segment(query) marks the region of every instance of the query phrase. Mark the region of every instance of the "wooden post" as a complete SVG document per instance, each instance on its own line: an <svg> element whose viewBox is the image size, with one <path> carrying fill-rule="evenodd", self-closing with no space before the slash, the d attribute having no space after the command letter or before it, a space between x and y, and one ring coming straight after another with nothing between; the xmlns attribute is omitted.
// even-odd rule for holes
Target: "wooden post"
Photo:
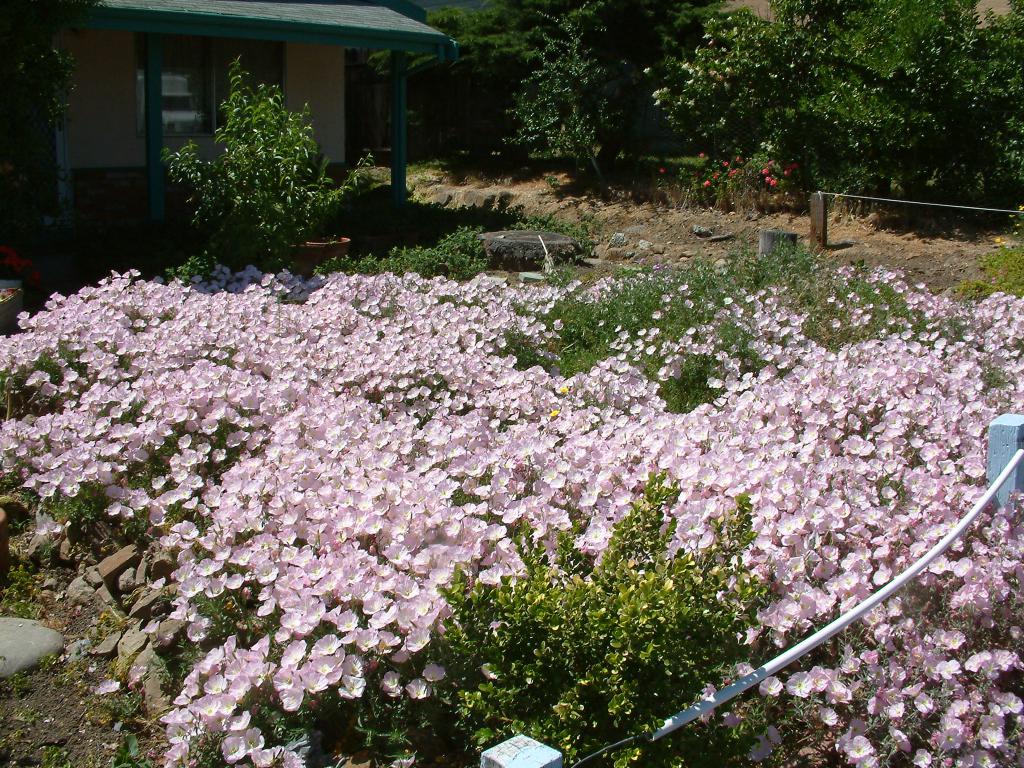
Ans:
<svg viewBox="0 0 1024 768"><path fill-rule="evenodd" d="M1024 416L1007 414L999 417L990 425L987 464L987 480L991 484L1010 461L1018 449L1024 448ZM1024 491L1024 463L1021 464L998 492L996 498L1001 505L1005 505L1011 493L1015 491Z"/></svg>
<svg viewBox="0 0 1024 768"><path fill-rule="evenodd" d="M810 241L817 250L822 251L826 249L828 244L827 223L827 206L825 195L820 191L812 194L810 198Z"/></svg>
<svg viewBox="0 0 1024 768"><path fill-rule="evenodd" d="M407 180L406 176L408 155L407 148L407 57L404 51L392 51L391 62L391 182L393 201L396 207L403 207L407 200Z"/></svg>
<svg viewBox="0 0 1024 768"><path fill-rule="evenodd" d="M759 234L759 243L758 256L764 256L770 254L781 245L796 245L798 238L797 234L781 230L762 230Z"/></svg>
<svg viewBox="0 0 1024 768"><path fill-rule="evenodd" d="M164 169L162 158L163 140L162 67L162 35L154 33L146 33L145 41L145 147L150 220L159 222L164 220L166 207Z"/></svg>

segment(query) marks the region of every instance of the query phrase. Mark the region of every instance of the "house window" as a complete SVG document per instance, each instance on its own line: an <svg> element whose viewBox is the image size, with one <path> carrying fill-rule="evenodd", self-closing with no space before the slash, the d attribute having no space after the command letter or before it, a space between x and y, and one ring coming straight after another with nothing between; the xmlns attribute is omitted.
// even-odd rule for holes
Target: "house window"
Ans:
<svg viewBox="0 0 1024 768"><path fill-rule="evenodd" d="M284 61L284 46L280 42L191 36L164 36L162 50L162 86L163 96L162 113L164 134L174 136L192 136L211 135L222 121L218 106L228 97L229 86L228 73L231 62L240 57L243 67L257 83L283 85ZM145 44L143 35L136 35L136 52L137 132L142 136L145 131Z"/></svg>

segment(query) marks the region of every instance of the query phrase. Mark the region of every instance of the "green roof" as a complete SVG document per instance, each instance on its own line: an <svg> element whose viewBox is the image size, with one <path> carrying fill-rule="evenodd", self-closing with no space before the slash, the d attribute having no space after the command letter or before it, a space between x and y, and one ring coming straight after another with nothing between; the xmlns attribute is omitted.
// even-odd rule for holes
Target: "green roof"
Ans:
<svg viewBox="0 0 1024 768"><path fill-rule="evenodd" d="M332 44L363 48L400 50L434 54L443 60L455 60L458 52L457 44L445 35L424 23L425 11L407 0L194 0L103 0L92 12L87 26L93 28L122 29L140 32L238 37Z"/></svg>

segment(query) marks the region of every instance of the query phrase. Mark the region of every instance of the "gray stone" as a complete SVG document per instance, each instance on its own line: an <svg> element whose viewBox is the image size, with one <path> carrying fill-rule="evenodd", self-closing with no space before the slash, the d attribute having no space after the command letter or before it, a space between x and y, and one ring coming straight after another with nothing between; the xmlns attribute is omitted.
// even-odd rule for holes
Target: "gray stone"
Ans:
<svg viewBox="0 0 1024 768"><path fill-rule="evenodd" d="M158 716L169 710L172 704L170 698L163 689L163 678L161 672L162 665L152 644L147 644L135 659L132 665L133 675L137 669L142 681L142 689L144 706L147 714L152 717Z"/></svg>
<svg viewBox="0 0 1024 768"><path fill-rule="evenodd" d="M72 643L68 648L66 654L68 661L77 661L85 656L91 646L91 641L85 637Z"/></svg>
<svg viewBox="0 0 1024 768"><path fill-rule="evenodd" d="M134 659L148 642L148 636L141 630L141 622L137 622L124 632L117 645L117 651L119 660L126 661L130 661Z"/></svg>
<svg viewBox="0 0 1024 768"><path fill-rule="evenodd" d="M103 605L118 608L119 604L117 600L104 583L100 587L95 590L95 595L101 600Z"/></svg>
<svg viewBox="0 0 1024 768"><path fill-rule="evenodd" d="M44 657L61 653L64 647L64 639L61 634L40 624L39 622L25 619L2 617L0 621L0 679L6 679L19 672L34 668Z"/></svg>
<svg viewBox="0 0 1024 768"><path fill-rule="evenodd" d="M95 589L87 583L83 577L78 577L71 582L68 587L66 592L67 598L72 605L85 606L92 604L96 597Z"/></svg>
<svg viewBox="0 0 1024 768"><path fill-rule="evenodd" d="M109 658L116 653L121 634L120 632L115 632L108 635L90 650L91 654L105 658Z"/></svg>
<svg viewBox="0 0 1024 768"><path fill-rule="evenodd" d="M545 262L545 248L552 259L556 262L573 261L581 252L581 246L575 239L558 233L528 230L486 232L478 236L483 243L492 267L509 271L522 271L542 266Z"/></svg>
<svg viewBox="0 0 1024 768"><path fill-rule="evenodd" d="M519 272L519 279L524 283L536 283L545 281L545 277L542 273L532 272Z"/></svg>
<svg viewBox="0 0 1024 768"><path fill-rule="evenodd" d="M711 229L698 225L694 225L691 230L693 233L695 235L702 238L706 238L712 236L713 232Z"/></svg>
<svg viewBox="0 0 1024 768"><path fill-rule="evenodd" d="M26 557L36 563L40 563L46 553L52 549L52 541L49 537L39 534L35 534L29 542L26 552Z"/></svg>
<svg viewBox="0 0 1024 768"><path fill-rule="evenodd" d="M628 241L627 236L622 232L616 232L611 237L608 244L610 247L617 248L621 248L627 245Z"/></svg>
<svg viewBox="0 0 1024 768"><path fill-rule="evenodd" d="M126 569L118 578L117 583L118 591L123 595L127 595L134 591L137 585L134 569Z"/></svg>
<svg viewBox="0 0 1024 768"><path fill-rule="evenodd" d="M461 191L454 196L453 202L465 207L470 207L490 209L494 208L498 199L498 195L493 191L482 189L469 188Z"/></svg>
<svg viewBox="0 0 1024 768"><path fill-rule="evenodd" d="M171 709L172 703L170 698L163 688L161 677L155 670L149 670L143 679L143 696L146 712L151 717L161 715Z"/></svg>
<svg viewBox="0 0 1024 768"><path fill-rule="evenodd" d="M86 582L94 588L97 588L104 584L103 579L99 572L98 568L95 566L90 566L85 571L83 575Z"/></svg>
<svg viewBox="0 0 1024 768"><path fill-rule="evenodd" d="M637 244L637 249L642 251L650 250L654 244L645 239L640 239Z"/></svg>

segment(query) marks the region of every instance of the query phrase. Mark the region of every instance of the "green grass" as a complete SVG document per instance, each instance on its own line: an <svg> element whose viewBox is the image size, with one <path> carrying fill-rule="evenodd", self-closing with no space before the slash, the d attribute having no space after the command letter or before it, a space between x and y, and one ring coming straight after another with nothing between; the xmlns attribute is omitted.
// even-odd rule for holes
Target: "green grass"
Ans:
<svg viewBox="0 0 1024 768"><path fill-rule="evenodd" d="M958 286L957 291L963 297L973 299L982 299L998 291L1019 296L1024 295L1024 246L1004 247L983 257L981 264L986 279L966 281Z"/></svg>
<svg viewBox="0 0 1024 768"><path fill-rule="evenodd" d="M705 260L696 260L679 269L626 271L598 300L576 293L558 302L545 318L549 328L559 328L555 342L542 349L529 339L509 337L509 347L521 369L539 365L556 368L566 377L590 370L596 363L619 354L613 345L622 332L635 340L644 329L658 328L658 339L683 339L689 329L712 327L716 345L711 354L691 354L683 359L680 374L660 384L661 394L672 411L685 412L714 399L720 391L708 383L720 374L719 351L739 360L743 373L756 373L768 363L755 352L750 328L719 311L771 286L782 291L786 306L807 316L801 329L809 338L830 349L882 335L897 326L919 329L924 322L910 311L904 299L889 286L871 282L864 271L846 275L806 249L778 249L771 256L759 257L748 251L735 254L720 268ZM659 351L644 357L641 366L652 381L666 361ZM870 306L870 322L856 326L848 322L851 311Z"/></svg>

